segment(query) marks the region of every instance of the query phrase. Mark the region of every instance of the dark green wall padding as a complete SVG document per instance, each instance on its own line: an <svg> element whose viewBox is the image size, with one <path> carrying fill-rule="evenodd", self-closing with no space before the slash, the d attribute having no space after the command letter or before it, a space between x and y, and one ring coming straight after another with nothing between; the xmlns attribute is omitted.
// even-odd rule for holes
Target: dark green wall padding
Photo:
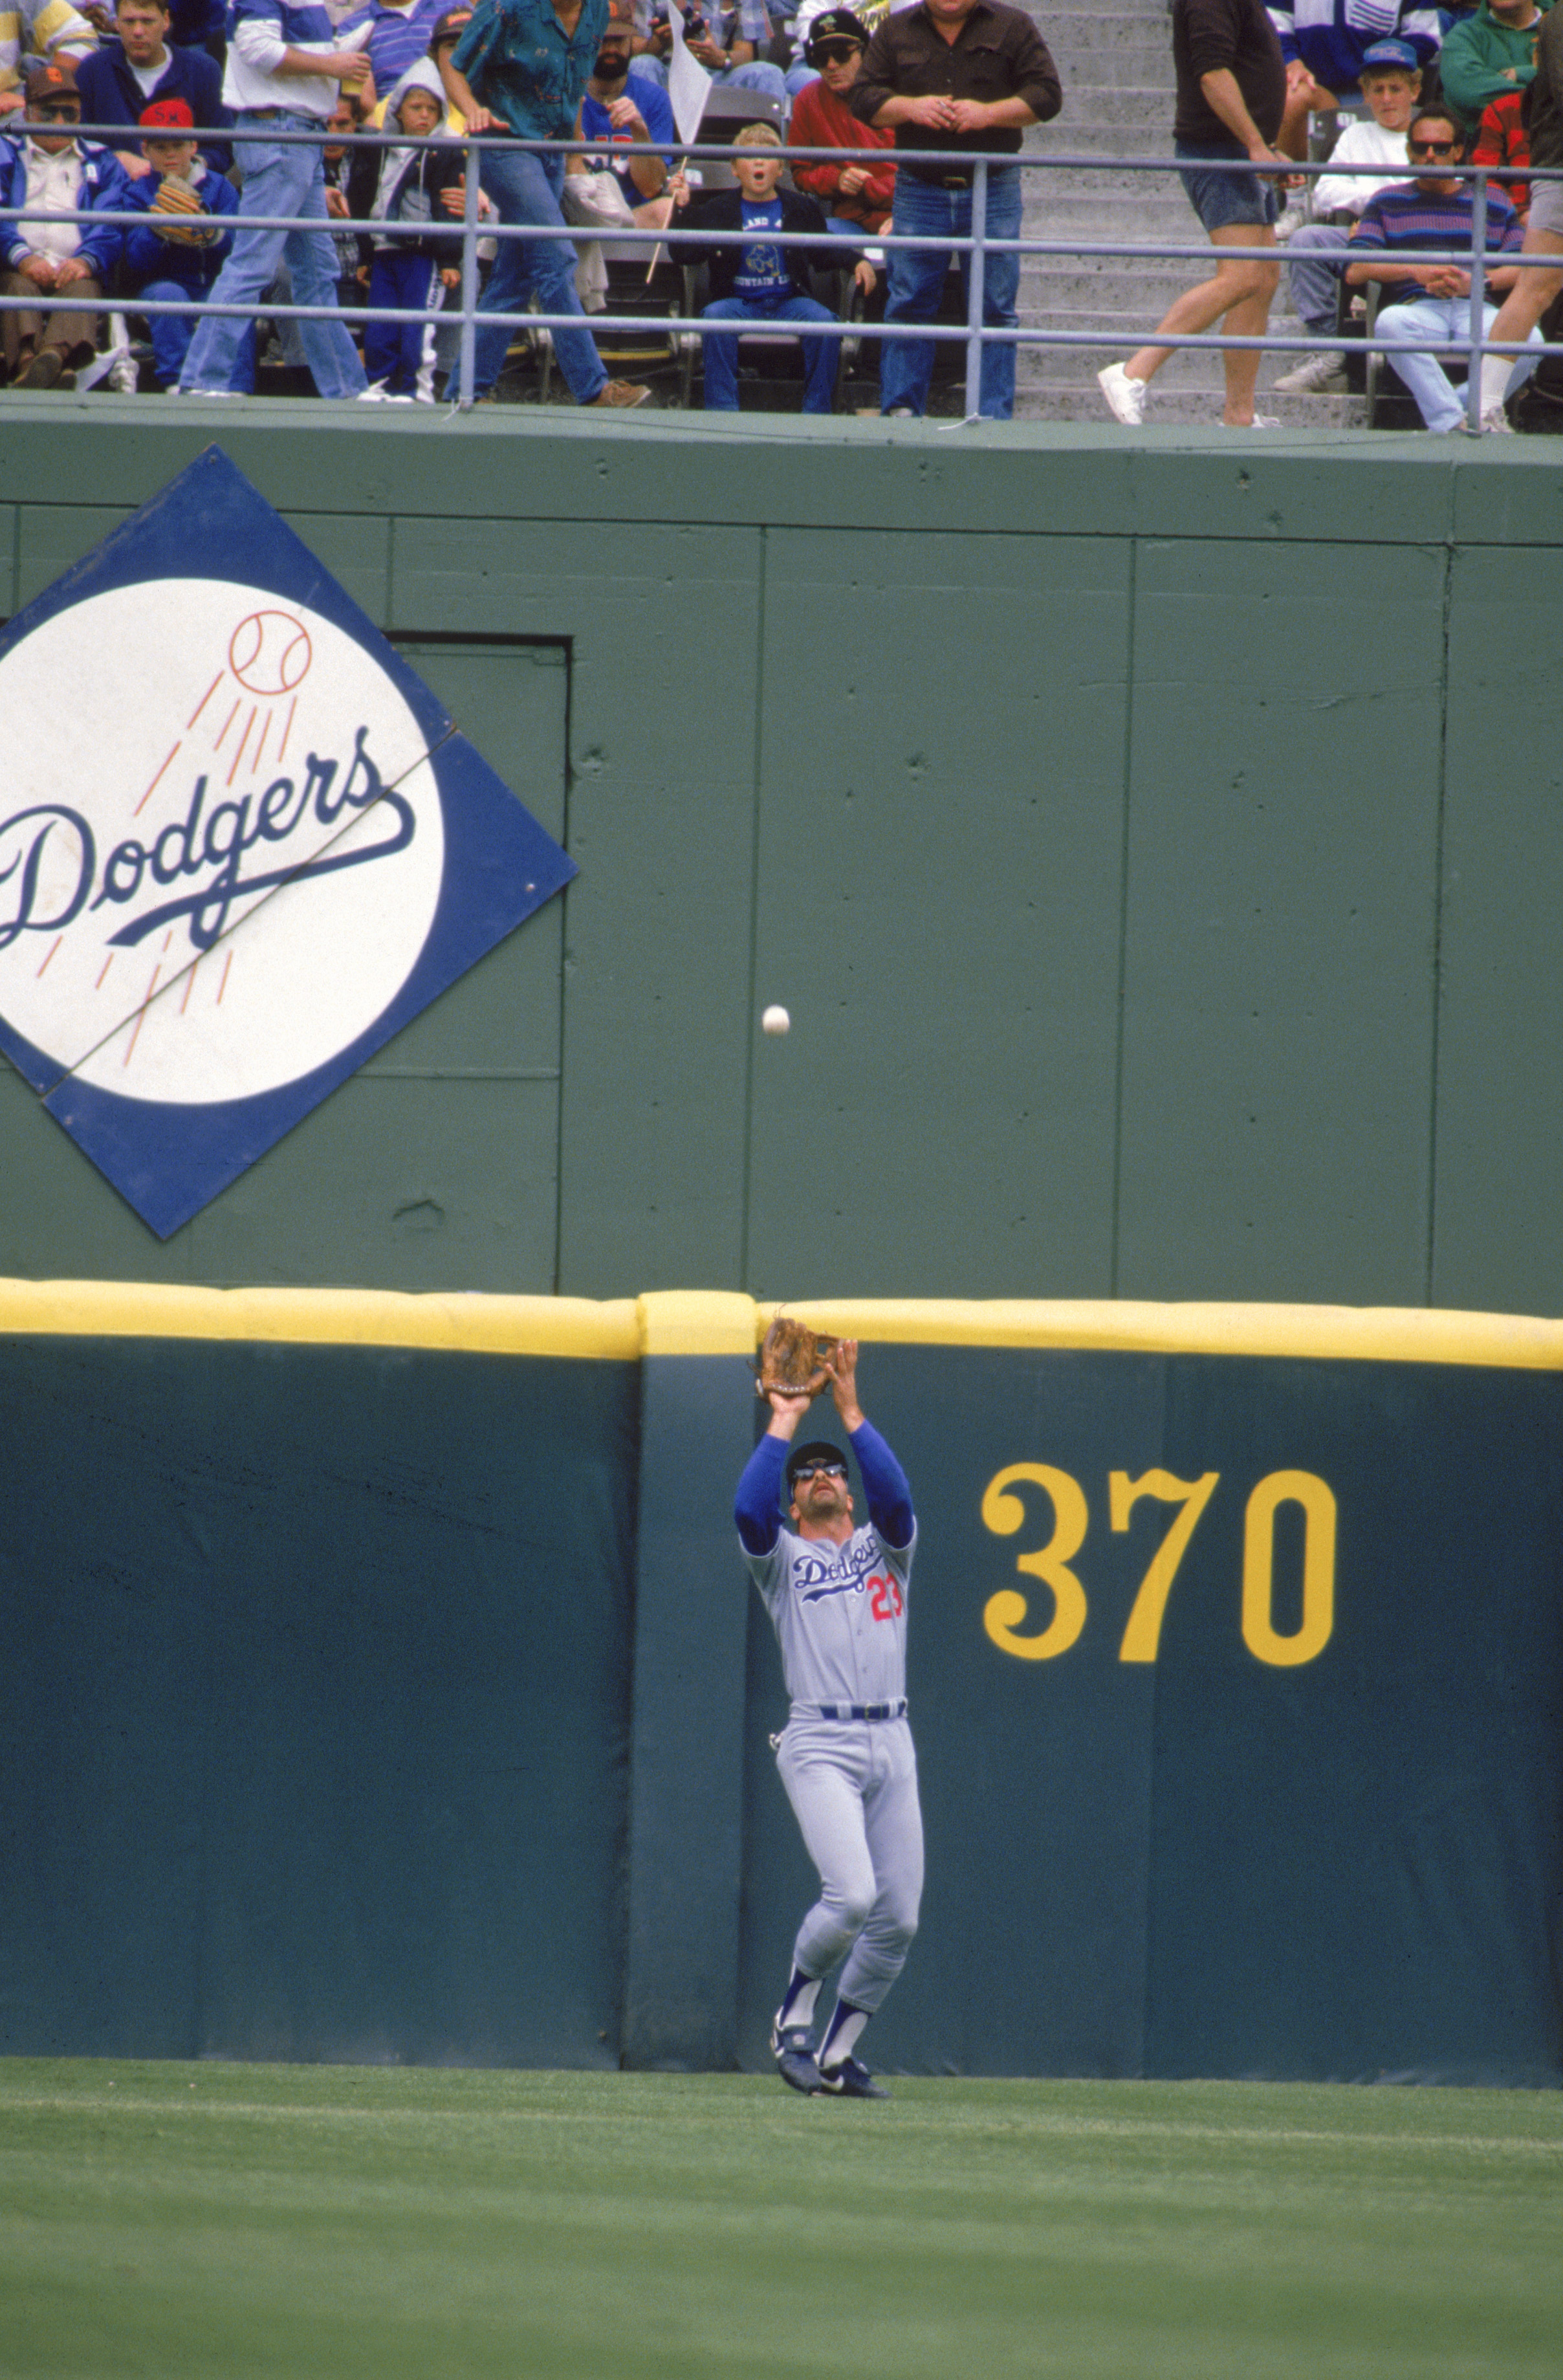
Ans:
<svg viewBox="0 0 1563 2380"><path fill-rule="evenodd" d="M13 1492L0 1569L0 2052L761 2070L794 1930L816 1888L765 1740L787 1716L773 1639L737 1553L730 1501L759 1415L739 1352L588 1359L381 1347L30 1334L0 1338L0 1422ZM877 2063L920 2071L1563 2083L1558 1939L1563 1860L1563 1374L1502 1366L963 1344L875 1344L863 1356L864 1396L911 1475L919 1513L908 1678L929 1846L923 1931L872 2038ZM1244 1617L1249 1500L1278 1474L1311 1481L1336 1514L1332 1625L1286 1658L1311 1610L1300 1505L1277 1509L1263 1655ZM1210 1478L1149 1659L1121 1658L1126 1623L1184 1488ZM1021 1463L1048 1467L1009 1535L992 1525L991 1483ZM1084 1530L1053 1585L1034 1566L1072 1495ZM1078 1633L1048 1658L1025 1651L1074 1594ZM1154 1488L1113 1526L1113 1475ZM1027 1607L994 1633L995 1597L1020 1590Z"/></svg>
<svg viewBox="0 0 1563 2380"><path fill-rule="evenodd" d="M5 1743L0 1837L0 2042L8 2052L480 2064L616 2065L622 1988L637 1367L377 1349L65 1338L4 1342L0 1402L14 1501L0 1560L0 1740Z"/></svg>
<svg viewBox="0 0 1563 2380"><path fill-rule="evenodd" d="M1563 490L1547 442L1275 436L860 423L589 421L564 412L406 426L293 407L228 408L7 396L0 472L0 608L19 606L215 437L452 704L462 724L581 864L571 888L164 1248L144 1232L11 1074L0 1077L0 1273L551 1291L606 1297L697 1281L793 1297L821 1293L1300 1299L1555 1312L1563 1307L1563 798L1553 694L1563 590ZM757 1034L768 1001L792 1008L789 1040Z"/></svg>

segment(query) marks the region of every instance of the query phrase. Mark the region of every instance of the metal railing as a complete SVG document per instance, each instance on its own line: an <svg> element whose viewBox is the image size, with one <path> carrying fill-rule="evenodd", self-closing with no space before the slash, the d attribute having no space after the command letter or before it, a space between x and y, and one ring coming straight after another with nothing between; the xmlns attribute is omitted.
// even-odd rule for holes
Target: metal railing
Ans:
<svg viewBox="0 0 1563 2380"><path fill-rule="evenodd" d="M1285 263L1284 249L1186 241L996 237L987 231L987 201L994 172L1061 170L1166 176L1183 171L1189 161L1044 153L990 154L918 150L916 164L969 178L971 230L963 235L874 233L854 245L878 258L900 250L945 251L966 261L968 279L965 322L786 322L788 337L960 343L965 347L965 420L979 419L982 358L986 346L1122 349L1123 334L984 322L985 263L995 254L1037 259L1132 259L1159 261ZM446 396L463 411L475 403L476 340L479 329L588 332L603 318L574 312L490 311L479 303L479 241L601 241L656 251L753 245L751 234L634 225L508 224L479 212L480 171L466 173L462 216L450 218L450 234L460 238L460 304L411 309L352 303L322 307L280 302L147 301L135 293L85 301L90 310L288 321L421 322L459 328L458 367ZM1363 250L1363 257L1470 272L1467 336L1437 350L1468 359L1467 427L1480 429L1482 362L1489 356L1563 356L1563 343L1494 341L1485 331L1487 291L1494 270L1563 270L1563 255L1487 251L1488 182L1563 180L1563 169L1438 163L1438 179L1472 179L1472 246L1460 250ZM1149 324L1139 343L1176 350L1393 355L1395 342L1315 334L1167 334ZM205 146L282 145L341 148L450 148L451 137L306 129L269 123L248 135L242 125L195 128L180 135ZM414 239L443 229L438 219L411 226L380 219L243 214L211 219L224 234L260 230ZM613 332L688 339L742 335L744 325L687 314L614 312ZM1306 161L1281 167L1233 158L1218 169L1266 179L1387 178L1383 165ZM483 133L459 141L467 156L491 150L554 157L603 155L603 140L525 141ZM909 152L785 146L756 152L793 163L907 166ZM58 219L130 229L150 225L149 210L59 210ZM765 233L766 246L841 254L842 236L777 231ZM729 142L678 144L678 166L707 160L731 166L735 153ZM0 310L46 311L52 294L0 296ZM656 142L627 143L613 139L614 161L668 154ZM72 138L125 140L126 126L73 126ZM40 210L0 207L0 225L41 219ZM32 129L15 116L0 121L0 133L12 139ZM1405 352L1428 352L1420 343L1400 342Z"/></svg>

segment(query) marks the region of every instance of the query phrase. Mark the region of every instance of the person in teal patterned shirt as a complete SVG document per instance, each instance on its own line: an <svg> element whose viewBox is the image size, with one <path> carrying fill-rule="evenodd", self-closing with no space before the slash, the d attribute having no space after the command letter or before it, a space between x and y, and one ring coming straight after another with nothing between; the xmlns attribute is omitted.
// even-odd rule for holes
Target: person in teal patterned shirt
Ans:
<svg viewBox="0 0 1563 2380"><path fill-rule="evenodd" d="M565 169L564 154L527 149L522 143L573 138L577 112L609 18L608 0L480 0L454 51L440 67L447 91L471 133L498 134L509 139L480 152L479 180L503 225L564 228L560 201ZM568 237L504 240L479 309L484 314L522 313L534 291L545 314L581 316L581 328L556 328L552 335L559 367L576 404L627 409L648 401L648 388L609 379L588 328L575 283L576 250ZM509 327L480 328L476 341L474 387L479 399L491 395L512 337Z"/></svg>

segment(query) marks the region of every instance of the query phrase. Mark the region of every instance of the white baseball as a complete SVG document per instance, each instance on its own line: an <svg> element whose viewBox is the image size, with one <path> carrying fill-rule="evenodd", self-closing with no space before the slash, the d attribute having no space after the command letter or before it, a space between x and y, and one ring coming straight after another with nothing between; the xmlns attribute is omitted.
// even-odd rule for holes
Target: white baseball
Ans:
<svg viewBox="0 0 1563 2380"><path fill-rule="evenodd" d="M788 1010L780 1004L771 1004L764 1010L761 1022L763 1032L769 1036L785 1036L790 1030L791 1018Z"/></svg>

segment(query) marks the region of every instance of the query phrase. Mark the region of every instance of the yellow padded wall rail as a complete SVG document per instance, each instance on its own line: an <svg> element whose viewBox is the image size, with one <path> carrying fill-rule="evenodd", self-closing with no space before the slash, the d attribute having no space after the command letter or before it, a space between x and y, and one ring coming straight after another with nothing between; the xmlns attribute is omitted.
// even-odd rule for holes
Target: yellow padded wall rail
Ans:
<svg viewBox="0 0 1563 2380"><path fill-rule="evenodd" d="M1113 1301L1030 1301L856 1300L846 1298L787 1303L785 1310L816 1329L880 1343L952 1344L1408 1362L1563 1370L1563 1320L1426 1309ZM762 1337L776 1305L757 1306L757 1333Z"/></svg>
<svg viewBox="0 0 1563 2380"><path fill-rule="evenodd" d="M620 1300L337 1289L245 1288L233 1290L108 1282L0 1281L0 1335L139 1336L421 1347L467 1352L632 1361L643 1355L753 1353L777 1307L728 1291L662 1291ZM1403 1362L1563 1371L1563 1320L1441 1310L1103 1301L846 1300L788 1301L787 1310L815 1326L873 1343L944 1344Z"/></svg>
<svg viewBox="0 0 1563 2380"><path fill-rule="evenodd" d="M366 1290L245 1288L233 1290L87 1281L26 1281L0 1280L0 1333L196 1338L418 1347L482 1353L636 1360L641 1351L635 1301L433 1293L421 1294Z"/></svg>

